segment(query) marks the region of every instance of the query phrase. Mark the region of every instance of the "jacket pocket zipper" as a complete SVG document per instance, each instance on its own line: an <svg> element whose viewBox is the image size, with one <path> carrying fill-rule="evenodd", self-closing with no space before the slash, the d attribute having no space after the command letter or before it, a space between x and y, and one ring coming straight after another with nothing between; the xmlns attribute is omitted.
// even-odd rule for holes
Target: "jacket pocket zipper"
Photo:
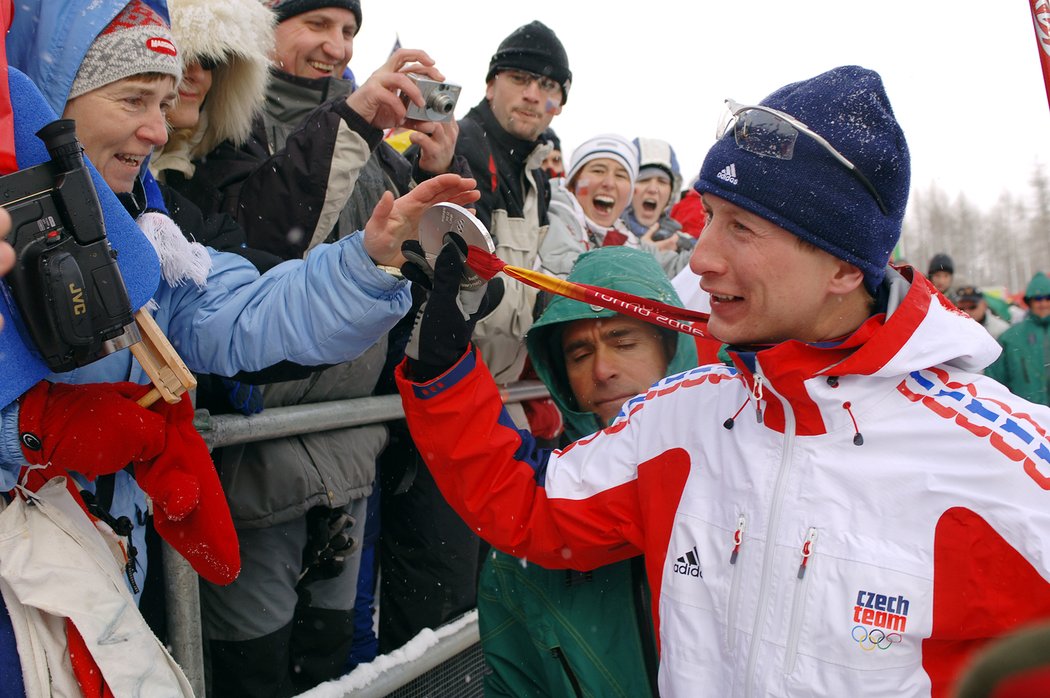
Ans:
<svg viewBox="0 0 1050 698"><path fill-rule="evenodd" d="M801 552L801 560L798 570L797 579L792 606L792 610L785 656L784 674L790 674L794 671L802 622L804 617L806 598L805 592L807 580L810 575L807 575L808 564L813 552L818 533L816 528L809 527Z"/></svg>
<svg viewBox="0 0 1050 698"><path fill-rule="evenodd" d="M738 524L733 536L733 546L729 561L731 566L731 580L726 619L727 627L726 640L731 653L736 640L736 620L739 589L739 568L736 566L744 538L744 533L746 526L746 518L743 514L738 517Z"/></svg>

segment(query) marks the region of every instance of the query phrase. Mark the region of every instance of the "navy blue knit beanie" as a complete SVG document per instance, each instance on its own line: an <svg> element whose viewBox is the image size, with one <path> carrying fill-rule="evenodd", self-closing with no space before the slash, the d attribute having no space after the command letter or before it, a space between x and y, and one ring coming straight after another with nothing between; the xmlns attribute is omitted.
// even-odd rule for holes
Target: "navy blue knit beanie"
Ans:
<svg viewBox="0 0 1050 698"><path fill-rule="evenodd" d="M810 79L788 85L767 96L760 104L789 114L826 139L869 179L886 205L889 214L883 214L875 199L854 174L814 139L801 132L797 138L792 159L786 160L753 154L738 147L731 129L709 150L694 188L700 193L712 193L774 223L823 250L858 267L864 274L866 288L873 294L883 279L887 263L899 238L909 191L910 157L904 134L895 118L879 74L857 66L841 66Z"/></svg>

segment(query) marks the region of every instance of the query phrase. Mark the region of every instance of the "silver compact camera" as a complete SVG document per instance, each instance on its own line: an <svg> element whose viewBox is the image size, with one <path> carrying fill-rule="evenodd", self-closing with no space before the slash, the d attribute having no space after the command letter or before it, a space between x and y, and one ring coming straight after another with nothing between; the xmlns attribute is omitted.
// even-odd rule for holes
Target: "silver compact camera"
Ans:
<svg viewBox="0 0 1050 698"><path fill-rule="evenodd" d="M407 74L421 91L424 103L423 107L419 107L410 100L407 95L402 95L402 99L407 108L406 119L412 119L422 121L447 121L451 119L461 91L461 86L432 80L428 77L411 72Z"/></svg>

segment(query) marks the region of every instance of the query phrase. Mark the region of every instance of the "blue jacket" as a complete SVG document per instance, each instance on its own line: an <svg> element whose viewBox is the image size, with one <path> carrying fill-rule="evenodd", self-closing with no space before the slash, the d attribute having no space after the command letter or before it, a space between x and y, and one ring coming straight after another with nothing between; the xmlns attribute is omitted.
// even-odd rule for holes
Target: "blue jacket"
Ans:
<svg viewBox="0 0 1050 698"><path fill-rule="evenodd" d="M262 276L243 257L209 250L213 266L203 289L189 283L173 287L161 279L152 297L157 303L156 320L191 370L222 375L264 368L285 359L307 365L338 363L353 359L378 340L408 311L411 301L407 283L380 271L368 257L358 233L332 245L319 245L306 260L287 261ZM125 2L50 3L28 0L18 6L7 44L11 63L39 76L46 69L51 104L60 112L84 54L99 30L124 6ZM31 386L31 382L6 399L0 411L0 490L11 489L24 462L18 440L18 404L12 399ZM126 350L69 373L48 378L56 381L76 383L124 381L148 382L148 378ZM112 513L141 523L145 517L145 497L129 475L121 471L116 478ZM37 101L13 99L17 123L37 119L41 126L57 117ZM127 230L130 217L121 209L106 206L107 226ZM143 569L145 547L142 526L136 526L133 537ZM128 246L142 246L144 239L132 223ZM29 136L16 143L16 149L41 147L36 138ZM142 255L154 273L153 284L157 284L156 261L151 249ZM97 178L100 197L108 201L114 197ZM80 21L60 21L58 17L80 17Z"/></svg>

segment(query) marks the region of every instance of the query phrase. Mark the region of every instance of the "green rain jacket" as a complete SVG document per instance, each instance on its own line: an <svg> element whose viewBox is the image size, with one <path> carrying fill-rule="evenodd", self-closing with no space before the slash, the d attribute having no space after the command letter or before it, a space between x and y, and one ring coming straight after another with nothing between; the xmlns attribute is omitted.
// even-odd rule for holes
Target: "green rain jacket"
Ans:
<svg viewBox="0 0 1050 698"><path fill-rule="evenodd" d="M1047 368L1050 363L1050 316L1041 318L1029 313L1023 321L1003 332L998 339L1003 349L1002 354L984 373L1004 384L1011 392L1027 400L1050 406L1050 387L1048 383L1049 375ZM1025 290L1025 299L1037 296L1050 296L1050 279L1042 272L1037 272Z"/></svg>
<svg viewBox="0 0 1050 698"><path fill-rule="evenodd" d="M484 562L479 584L478 606L482 648L490 671L485 680L485 696L539 696L636 697L656 694L656 654L647 586L641 556L584 573L568 570L550 570L494 550ZM566 423L566 436L573 441L605 427L594 413L580 411L569 385L561 349L561 333L568 322L614 316L615 312L556 296L527 335L527 348L535 371L548 388ZM568 280L597 285L680 306L681 302L653 255L641 250L619 246L601 248L579 255ZM695 344L689 335L677 334L677 345L666 375L679 373L698 365Z"/></svg>

